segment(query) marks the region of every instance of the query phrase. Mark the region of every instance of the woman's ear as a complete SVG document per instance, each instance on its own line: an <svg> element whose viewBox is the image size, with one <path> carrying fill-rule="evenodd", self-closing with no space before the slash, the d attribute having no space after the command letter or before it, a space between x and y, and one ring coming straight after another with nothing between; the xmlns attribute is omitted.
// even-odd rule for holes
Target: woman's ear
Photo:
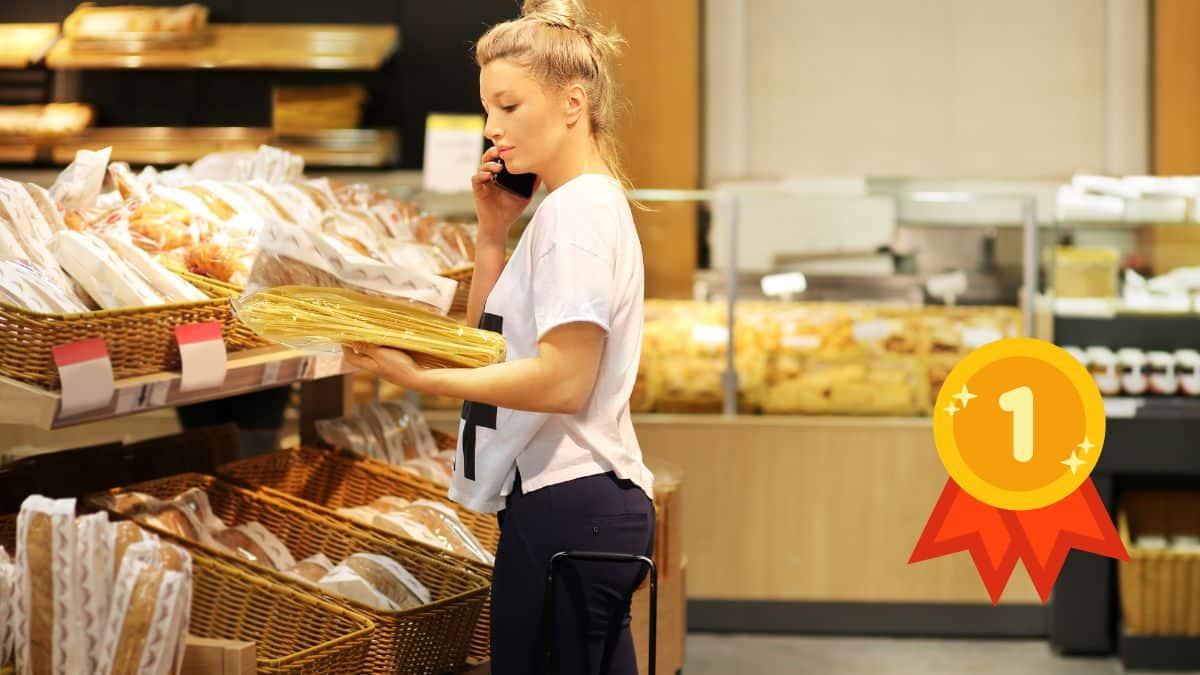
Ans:
<svg viewBox="0 0 1200 675"><path fill-rule="evenodd" d="M564 92L564 102L566 119L568 126L573 127L580 119L584 119L586 115L587 101L587 97L586 92L581 84L574 83L567 86Z"/></svg>

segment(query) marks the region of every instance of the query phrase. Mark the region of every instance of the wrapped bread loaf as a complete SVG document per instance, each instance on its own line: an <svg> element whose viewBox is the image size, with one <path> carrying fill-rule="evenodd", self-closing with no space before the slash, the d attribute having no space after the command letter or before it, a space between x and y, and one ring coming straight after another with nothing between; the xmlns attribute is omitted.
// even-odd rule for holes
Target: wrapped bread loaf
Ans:
<svg viewBox="0 0 1200 675"><path fill-rule="evenodd" d="M222 546L238 557L251 563L282 571L293 568L296 564L294 559L284 544L263 526L257 522L250 522L234 527L226 528L214 533L214 539Z"/></svg>
<svg viewBox="0 0 1200 675"><path fill-rule="evenodd" d="M127 234L123 237L115 232L107 232L100 235L105 242L157 293L166 301L172 303L184 303L201 301L209 299L204 293L164 267L143 250L132 243Z"/></svg>
<svg viewBox="0 0 1200 675"><path fill-rule="evenodd" d="M494 564L494 556L485 549L465 526L454 511L444 505L428 500L418 500L403 510L408 517L421 523L442 542L442 547L457 554L489 564Z"/></svg>
<svg viewBox="0 0 1200 675"><path fill-rule="evenodd" d="M121 521L113 525L113 545L111 579L115 580L125 555L129 548L133 545L152 537L132 521Z"/></svg>
<svg viewBox="0 0 1200 675"><path fill-rule="evenodd" d="M83 3L63 21L63 32L65 36L75 39L109 40L123 34L173 34L188 35L197 33L205 29L208 19L208 8L199 4L188 4L175 7L153 7L132 5L104 7L98 7L91 3Z"/></svg>
<svg viewBox="0 0 1200 675"><path fill-rule="evenodd" d="M190 488L170 500L172 504L183 507L190 512L204 529L210 532L225 528L225 524L215 515L207 492L199 488Z"/></svg>
<svg viewBox="0 0 1200 675"><path fill-rule="evenodd" d="M349 519L368 525L373 525L376 517L380 515L380 511L370 506L359 506L357 507L343 507L336 510L337 514Z"/></svg>
<svg viewBox="0 0 1200 675"><path fill-rule="evenodd" d="M13 595L16 573L16 567L4 547L0 545L0 666L12 663L14 642L13 631L13 611L14 599Z"/></svg>
<svg viewBox="0 0 1200 675"><path fill-rule="evenodd" d="M48 190L32 183L25 183L24 187L52 231L55 232L67 229L63 216L65 211L54 201Z"/></svg>
<svg viewBox="0 0 1200 675"><path fill-rule="evenodd" d="M36 312L51 314L68 314L88 311L88 308L66 292L40 269L27 262L18 260L0 260L0 301Z"/></svg>
<svg viewBox="0 0 1200 675"><path fill-rule="evenodd" d="M116 530L110 522L106 513L102 512L76 518L76 553L78 561L79 583L81 590L82 623L79 627L85 636L87 665L86 672L98 672L107 620L113 580L110 570L114 565L113 560L116 535Z"/></svg>
<svg viewBox="0 0 1200 675"><path fill-rule="evenodd" d="M318 553L284 570L285 574L299 580L315 584L332 571L334 565L324 554Z"/></svg>
<svg viewBox="0 0 1200 675"><path fill-rule="evenodd" d="M388 557L366 553L356 553L346 559L317 583L326 590L341 595L381 611L402 611L415 608L430 602L431 596L428 589L398 563Z"/></svg>
<svg viewBox="0 0 1200 675"><path fill-rule="evenodd" d="M103 309L118 309L162 305L165 301L99 237L91 233L63 231L56 234L50 243L54 253L71 275Z"/></svg>
<svg viewBox="0 0 1200 675"><path fill-rule="evenodd" d="M103 647L97 671L107 675L131 675L176 672L181 664L190 607L191 581L190 558L182 551L156 541L148 540L131 546L122 562L111 600Z"/></svg>
<svg viewBox="0 0 1200 675"><path fill-rule="evenodd" d="M52 500L34 494L24 501L18 517L17 578L14 607L15 659L18 673L65 675L84 672L86 640L81 625L82 613L76 554L75 499Z"/></svg>

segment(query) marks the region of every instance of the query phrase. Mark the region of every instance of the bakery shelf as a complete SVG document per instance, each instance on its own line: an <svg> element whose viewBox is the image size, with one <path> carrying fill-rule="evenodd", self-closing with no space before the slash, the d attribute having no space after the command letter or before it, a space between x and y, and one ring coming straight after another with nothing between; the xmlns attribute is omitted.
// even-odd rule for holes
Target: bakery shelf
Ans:
<svg viewBox="0 0 1200 675"><path fill-rule="evenodd" d="M22 424L50 430L161 408L166 408L233 396L301 381L308 381L345 374L349 372L342 364L340 354L325 356L274 346L234 353L228 356L226 382L219 388L186 392L179 391L180 374L174 371L116 381L114 398L106 408L68 418L59 415L60 394L30 386L7 378L0 378L0 424Z"/></svg>
<svg viewBox="0 0 1200 675"><path fill-rule="evenodd" d="M396 26L339 24L215 24L210 27L211 38L202 46L186 49L166 49L128 53L75 49L68 38L60 39L46 56L46 64L53 69L71 70L96 69L155 69L178 70L209 69L375 71L396 51L399 41L399 32Z"/></svg>
<svg viewBox="0 0 1200 675"><path fill-rule="evenodd" d="M1119 642L1119 651L1124 667L1129 670L1200 671L1200 636L1154 636L1130 635L1122 631Z"/></svg>
<svg viewBox="0 0 1200 675"><path fill-rule="evenodd" d="M57 23L16 23L0 25L0 68L13 69L24 69L40 60L45 54L59 34L59 27Z"/></svg>
<svg viewBox="0 0 1200 675"><path fill-rule="evenodd" d="M1198 343L1197 336L1200 332L1200 314L1117 314L1107 317L1092 316L1084 317L1058 315L1054 319L1053 335L1056 344L1081 347L1102 346L1117 349L1128 347L1147 351L1156 350L1172 351L1183 348L1195 348Z"/></svg>
<svg viewBox="0 0 1200 675"><path fill-rule="evenodd" d="M167 164L190 163L212 152L225 151L252 151L262 144L273 145L302 156L308 166L361 167L377 167L396 163L398 155L398 136L393 129L352 129L323 131L304 134L276 135L268 128L242 127L99 127L57 142L52 149L52 161L58 164L70 164L78 150L112 147L112 160L138 164Z"/></svg>

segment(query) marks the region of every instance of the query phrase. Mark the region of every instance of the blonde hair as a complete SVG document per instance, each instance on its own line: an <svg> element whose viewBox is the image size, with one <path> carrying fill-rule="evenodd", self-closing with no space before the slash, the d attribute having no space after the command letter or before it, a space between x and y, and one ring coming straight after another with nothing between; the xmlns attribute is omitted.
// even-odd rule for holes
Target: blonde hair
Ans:
<svg viewBox="0 0 1200 675"><path fill-rule="evenodd" d="M601 28L579 0L525 0L520 18L495 25L482 36L475 47L476 63L482 68L493 61L507 59L529 70L542 86L558 91L577 82L583 87L588 99L590 129L601 156L610 171L628 190L630 183L621 165L616 135L618 102L612 64L620 53L624 40L615 32Z"/></svg>

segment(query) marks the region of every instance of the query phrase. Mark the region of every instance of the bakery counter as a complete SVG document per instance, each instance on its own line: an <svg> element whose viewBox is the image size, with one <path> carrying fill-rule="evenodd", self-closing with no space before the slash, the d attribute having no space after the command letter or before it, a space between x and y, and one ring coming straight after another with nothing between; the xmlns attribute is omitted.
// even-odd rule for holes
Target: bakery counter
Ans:
<svg viewBox="0 0 1200 675"><path fill-rule="evenodd" d="M680 466L687 489L683 491L682 545L688 561L689 626L693 629L734 630L743 621L747 630L811 632L1044 635L1047 615L1025 573L1015 573L997 610L992 605L966 553L911 565L906 562L948 477L936 454L928 417L892 417L639 414L633 419L644 454ZM458 414L453 411L429 412L431 425L456 432Z"/></svg>

